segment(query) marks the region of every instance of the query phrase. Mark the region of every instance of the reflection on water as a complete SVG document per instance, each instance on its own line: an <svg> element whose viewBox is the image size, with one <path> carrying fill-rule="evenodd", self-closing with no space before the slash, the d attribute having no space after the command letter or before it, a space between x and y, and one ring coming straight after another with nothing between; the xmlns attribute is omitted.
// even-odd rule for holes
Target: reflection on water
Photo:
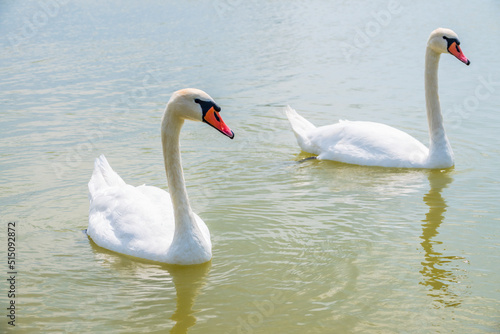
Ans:
<svg viewBox="0 0 500 334"><path fill-rule="evenodd" d="M442 244L442 242L434 238L439 234L438 229L443 222L447 206L446 202L441 193L453 180L448 171L433 170L429 172L428 177L430 184L430 190L423 198L424 202L429 208L429 212L427 213L422 225L421 244L425 252L425 259L422 263L423 267L420 272L423 276L423 280L420 284L430 287L429 296L431 296L437 301L443 304L447 307L461 305L461 298L451 291L449 287L450 283L458 283L458 280L452 271L445 269L452 260L460 259L460 257L454 256L445 256L434 248L434 246Z"/></svg>
<svg viewBox="0 0 500 334"><path fill-rule="evenodd" d="M193 309L196 299L206 282L206 277L211 267L211 262L198 265L184 266L162 264L146 261L136 258L132 258L109 251L98 246L90 239L89 239L94 251L95 257L102 265L107 266L119 274L123 274L128 277L132 276L136 278L138 283L143 286L148 285L150 295L149 300L158 300L157 306L164 309L163 313L172 311L164 308L172 302L169 299L171 293L158 293L162 291L170 292L173 283L176 293L176 308L170 319L176 322L169 332L174 334L187 333L189 328L195 325L197 320L195 316L196 310ZM135 317L145 317L141 314L144 310L140 301L133 306L131 312L136 313ZM129 295L128 297L133 301L141 300L143 296L135 296ZM134 293L136 290L132 288L132 292L127 290L127 294Z"/></svg>
<svg viewBox="0 0 500 334"><path fill-rule="evenodd" d="M0 205L4 221L19 221L19 255L21 263L19 330L24 333L157 333L182 332L210 334L246 332L263 333L401 333L498 331L500 266L491 265L500 250L498 239L498 123L500 119L500 72L499 43L490 42L499 32L500 1L458 1L451 12L446 1L400 1L398 15L387 16L396 1L195 1L165 1L63 1L41 0L37 1L0 1L0 55L1 153ZM205 89L221 106L227 122L237 134L233 142L202 124L185 124L181 141L186 182L193 208L206 221L214 238L214 262L193 272L140 261L88 246L88 240L74 232L88 226L87 186L95 157L106 153L128 184L148 184L167 189L158 132L162 114L171 92L187 86ZM459 33L468 53L489 48L468 68L443 55L440 74L445 121L456 156L456 169L449 173L362 167L323 161L295 162L302 157L282 109L288 103L316 125L331 124L341 119L375 121L393 126L426 141L427 135L423 98L423 51L429 32L446 21ZM462 260L448 255L460 255L471 259L470 271L464 274ZM272 312L263 306L278 298ZM0 244L6 246L7 234L0 232ZM344 56L354 50L350 62Z"/></svg>
<svg viewBox="0 0 500 334"><path fill-rule="evenodd" d="M176 323L170 332L178 334L183 333L187 333L188 329L196 324L196 319L193 308L196 298L200 292L201 288L205 285L205 278L211 266L211 261L200 265L184 266L169 266L168 270L172 277L176 291L177 297L177 304L176 309L171 319L175 321Z"/></svg>

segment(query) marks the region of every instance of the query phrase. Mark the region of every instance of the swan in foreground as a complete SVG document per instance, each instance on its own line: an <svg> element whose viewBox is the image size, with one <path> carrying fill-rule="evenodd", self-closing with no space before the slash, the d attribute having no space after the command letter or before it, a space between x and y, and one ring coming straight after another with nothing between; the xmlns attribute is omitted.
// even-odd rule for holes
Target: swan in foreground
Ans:
<svg viewBox="0 0 500 334"><path fill-rule="evenodd" d="M408 134L392 127L380 123L359 121L344 121L328 126L316 127L288 106L286 112L299 145L303 151L316 154L318 159L333 160L351 164L388 167L423 168L447 168L454 165L454 155L444 129L438 94L438 66L441 53L450 53L467 65L471 63L460 50L460 44L457 34L450 29L438 28L431 33L427 45L425 60L425 96L430 138L430 144L428 148Z"/></svg>
<svg viewBox="0 0 500 334"><path fill-rule="evenodd" d="M187 265L204 263L210 260L212 256L209 230L200 217L193 212L190 206L184 181L179 148L179 136L184 120L201 121L210 125L231 139L235 136L219 115L220 108L209 95L199 89L185 89L174 92L166 107L161 124L161 136L169 193L157 187L143 185L136 187L126 184L116 172L112 169L103 155L96 159L93 173L88 185L90 205L87 235L99 246L120 253L144 259L172 264Z"/></svg>

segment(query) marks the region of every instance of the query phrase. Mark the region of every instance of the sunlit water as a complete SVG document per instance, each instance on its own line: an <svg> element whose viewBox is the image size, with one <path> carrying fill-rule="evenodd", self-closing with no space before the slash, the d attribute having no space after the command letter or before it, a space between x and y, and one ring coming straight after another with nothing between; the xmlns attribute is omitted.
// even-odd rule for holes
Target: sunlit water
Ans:
<svg viewBox="0 0 500 334"><path fill-rule="evenodd" d="M26 4L11 0L0 2L1 209L2 286L1 329L7 328L6 258L7 221L17 222L17 306L16 331L21 333L129 333L148 332L199 333L487 333L500 331L499 195L500 53L500 3L496 1L268 1L108 2L43 0ZM144 262L99 249L84 234L88 217L87 185L95 157L104 152L114 169L131 185L149 184L167 189L159 139L159 124L164 107L173 90L193 86L207 91L223 107L222 116L236 134L233 142L204 124L185 124L181 139L185 175L192 206L212 230L213 261L203 266L177 267ZM463 51L472 61L469 67L444 54L440 67L440 94L447 132L455 153L456 167L441 171L370 168L323 161L298 162L309 155L300 152L282 110L288 103L316 125L330 124L340 119L379 121L403 129L427 144L423 81L425 43L430 32L440 26L452 28L460 35Z"/></svg>

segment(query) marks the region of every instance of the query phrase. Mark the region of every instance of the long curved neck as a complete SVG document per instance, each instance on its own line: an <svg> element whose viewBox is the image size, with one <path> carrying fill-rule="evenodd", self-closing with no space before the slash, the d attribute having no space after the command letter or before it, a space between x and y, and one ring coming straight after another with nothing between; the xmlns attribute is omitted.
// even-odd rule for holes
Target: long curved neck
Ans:
<svg viewBox="0 0 500 334"><path fill-rule="evenodd" d="M174 211L175 225L175 234L179 233L195 224L195 220L190 205L185 184L180 153L180 142L179 144L180 133L184 120L169 110L168 105L162 120L161 132L164 160L168 185Z"/></svg>
<svg viewBox="0 0 500 334"><path fill-rule="evenodd" d="M438 93L438 67L440 58L440 54L436 52L429 47L427 47L425 61L425 91L426 105L430 139L429 156L429 160L448 160L452 165L453 157L453 153L445 132Z"/></svg>

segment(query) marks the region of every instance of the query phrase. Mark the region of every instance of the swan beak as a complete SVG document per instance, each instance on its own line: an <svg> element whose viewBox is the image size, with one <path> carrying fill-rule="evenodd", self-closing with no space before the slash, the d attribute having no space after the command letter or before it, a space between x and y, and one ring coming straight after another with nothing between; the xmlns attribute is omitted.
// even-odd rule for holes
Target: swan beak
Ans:
<svg viewBox="0 0 500 334"><path fill-rule="evenodd" d="M458 42L453 42L454 43L451 43L447 50L459 60L468 65L471 63L463 53L460 47L457 43Z"/></svg>
<svg viewBox="0 0 500 334"><path fill-rule="evenodd" d="M202 120L219 131L223 134L232 139L234 138L234 134L232 130L226 125L220 116L218 111L215 110L212 106L204 115Z"/></svg>

